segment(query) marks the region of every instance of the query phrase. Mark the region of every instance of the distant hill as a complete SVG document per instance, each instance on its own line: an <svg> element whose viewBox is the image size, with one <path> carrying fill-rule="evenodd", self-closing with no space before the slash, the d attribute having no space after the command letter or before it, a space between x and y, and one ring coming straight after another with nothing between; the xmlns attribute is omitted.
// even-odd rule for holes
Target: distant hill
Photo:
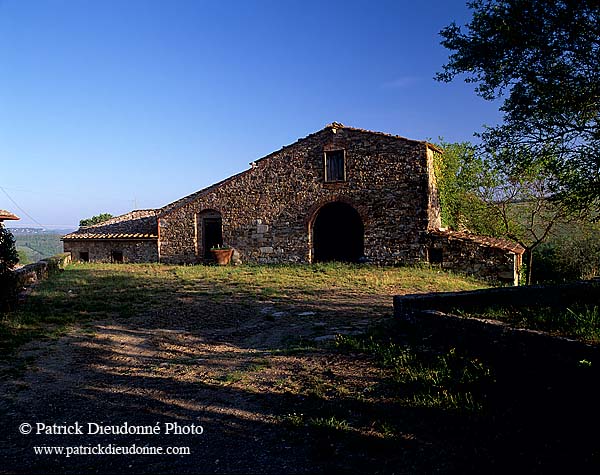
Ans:
<svg viewBox="0 0 600 475"><path fill-rule="evenodd" d="M12 227L6 226L9 230L14 236L21 235L45 234L56 235L61 235L67 234L73 232L76 228L55 229L51 229L32 227Z"/></svg>
<svg viewBox="0 0 600 475"><path fill-rule="evenodd" d="M8 228L15 238L17 250L19 252L20 264L26 264L36 262L40 260L57 254L63 252L63 246L60 239L63 235L73 231L73 229L55 229L51 230L40 228Z"/></svg>

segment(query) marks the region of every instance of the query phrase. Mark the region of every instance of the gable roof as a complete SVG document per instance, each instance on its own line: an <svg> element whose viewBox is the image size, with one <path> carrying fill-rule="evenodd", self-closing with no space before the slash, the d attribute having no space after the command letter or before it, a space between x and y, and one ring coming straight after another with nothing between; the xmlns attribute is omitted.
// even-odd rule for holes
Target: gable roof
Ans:
<svg viewBox="0 0 600 475"><path fill-rule="evenodd" d="M227 178L191 194L179 199L164 206L156 210L156 216L160 217L175 209L180 207L188 203L205 194L210 192L231 181L252 171L252 168L251 168L231 176Z"/></svg>
<svg viewBox="0 0 600 475"><path fill-rule="evenodd" d="M253 161L250 168L207 187L166 205L158 210L157 216L160 217L179 207L183 206L231 181L252 171L257 163L267 159L304 141L322 133L327 130L337 130L342 129L375 135L423 145L439 152L443 152L440 148L428 142L410 139L397 135L346 126L338 122L332 122L323 128L304 137L299 139L294 142Z"/></svg>
<svg viewBox="0 0 600 475"><path fill-rule="evenodd" d="M424 141L414 140L399 136L381 132L376 132L364 129L349 127L337 122L333 122L320 130L300 139L293 143L251 162L252 167L209 186L189 195L185 196L158 209L146 210L137 210L111 219L100 224L81 228L77 231L63 236L62 240L97 239L158 239L158 219L172 211L185 205L235 179L252 172L257 163L294 146L299 143L326 131L343 129L406 141L423 145L437 151L442 151L434 145Z"/></svg>
<svg viewBox="0 0 600 475"><path fill-rule="evenodd" d="M157 239L158 235L156 214L157 210L152 209L148 210L136 210L95 225L82 227L77 231L63 236L61 240L100 239Z"/></svg>
<svg viewBox="0 0 600 475"><path fill-rule="evenodd" d="M12 213L8 211L1 209L0 210L0 222L6 220L19 220L20 218Z"/></svg>

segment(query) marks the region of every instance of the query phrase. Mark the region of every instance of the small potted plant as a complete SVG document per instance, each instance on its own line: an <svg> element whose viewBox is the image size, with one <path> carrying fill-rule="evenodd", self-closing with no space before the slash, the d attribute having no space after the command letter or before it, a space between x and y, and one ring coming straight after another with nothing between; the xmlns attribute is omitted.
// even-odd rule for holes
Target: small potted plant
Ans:
<svg viewBox="0 0 600 475"><path fill-rule="evenodd" d="M218 245L211 248L210 251L218 265L228 265L230 262L233 253L233 249L227 245Z"/></svg>

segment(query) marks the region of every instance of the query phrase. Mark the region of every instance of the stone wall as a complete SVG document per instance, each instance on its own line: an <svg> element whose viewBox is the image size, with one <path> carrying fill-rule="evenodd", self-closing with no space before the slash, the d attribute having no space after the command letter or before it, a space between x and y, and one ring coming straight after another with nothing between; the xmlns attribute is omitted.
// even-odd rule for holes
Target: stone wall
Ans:
<svg viewBox="0 0 600 475"><path fill-rule="evenodd" d="M440 265L443 269L473 276L495 282L500 282L515 285L519 284L519 272L523 250L520 246L508 241L449 231L430 231L425 239L426 245L427 259L430 263Z"/></svg>
<svg viewBox="0 0 600 475"><path fill-rule="evenodd" d="M158 247L156 239L148 240L115 240L117 239L105 240L82 239L80 240L65 240L63 244L64 251L71 253L73 261L80 261L82 252L88 253L89 261L96 262L112 262L113 251L121 252L123 256L123 262L158 262Z"/></svg>
<svg viewBox="0 0 600 475"><path fill-rule="evenodd" d="M19 268L9 273L9 275L2 279L2 287L0 287L0 312L11 309L27 294L29 288L38 282L46 279L52 275L64 269L71 261L71 255L68 253L63 253Z"/></svg>
<svg viewBox="0 0 600 475"><path fill-rule="evenodd" d="M567 338L552 336L544 332L514 327L496 320L458 316L451 313L462 311L471 312L484 311L490 308L549 307L566 308L574 304L597 305L600 300L600 279L560 285L513 287L486 289L471 291L404 295L394 296L394 314L398 321L407 324L415 331L422 334L429 344L444 342L450 345L463 344L487 353L496 353L503 359L519 354L533 356L545 367L552 367L552 362L558 358L567 359L575 363L584 359L596 362L600 356L600 346L587 344Z"/></svg>
<svg viewBox="0 0 600 475"><path fill-rule="evenodd" d="M574 303L596 305L600 302L600 279L594 279L590 281L584 281L558 285L508 287L456 292L441 292L437 293L400 295L394 297L394 312L396 317L401 317L424 310L451 311L459 310L471 311L484 310L490 307L499 308L547 306L560 306L567 307Z"/></svg>
<svg viewBox="0 0 600 475"><path fill-rule="evenodd" d="M364 253L367 261L379 264L413 263L423 258L422 236L429 229L439 225L439 211L431 208L437 206L437 195L433 197L432 171L428 165L428 144L383 134L342 127L330 126L253 163L252 168L205 190L167 206L159 217L159 253L161 262L191 263L200 261L203 254L199 214L207 210L218 211L222 217L224 242L239 250L242 261L254 263L311 262L313 249L311 233L312 223L321 206L332 201L345 202L357 210L364 224ZM344 149L346 154L346 182L326 183L324 178L324 151Z"/></svg>
<svg viewBox="0 0 600 475"><path fill-rule="evenodd" d="M35 263L30 264L17 269L14 271L15 279L15 283L18 288L26 287L47 278L51 275L64 269L71 261L71 255L68 253L63 253L52 257L41 260Z"/></svg>

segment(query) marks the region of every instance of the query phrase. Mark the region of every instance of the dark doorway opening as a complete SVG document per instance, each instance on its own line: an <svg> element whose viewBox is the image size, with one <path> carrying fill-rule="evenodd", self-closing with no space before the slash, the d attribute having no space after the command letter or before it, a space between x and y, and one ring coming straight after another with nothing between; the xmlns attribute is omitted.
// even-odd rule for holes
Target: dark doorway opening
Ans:
<svg viewBox="0 0 600 475"><path fill-rule="evenodd" d="M213 211L202 214L202 254L205 259L213 258L210 252L211 248L223 245L222 224L222 219L220 213Z"/></svg>
<svg viewBox="0 0 600 475"><path fill-rule="evenodd" d="M79 261L84 262L89 262L89 251L83 251L79 252Z"/></svg>
<svg viewBox="0 0 600 475"><path fill-rule="evenodd" d="M364 253L364 226L359 214L352 206L341 202L334 202L325 205L319 210L312 226L314 256L313 261L318 262L336 261L345 262L359 262Z"/></svg>
<svg viewBox="0 0 600 475"><path fill-rule="evenodd" d="M111 259L113 263L123 263L124 261L123 256L123 252L121 251L113 250L111 253Z"/></svg>

